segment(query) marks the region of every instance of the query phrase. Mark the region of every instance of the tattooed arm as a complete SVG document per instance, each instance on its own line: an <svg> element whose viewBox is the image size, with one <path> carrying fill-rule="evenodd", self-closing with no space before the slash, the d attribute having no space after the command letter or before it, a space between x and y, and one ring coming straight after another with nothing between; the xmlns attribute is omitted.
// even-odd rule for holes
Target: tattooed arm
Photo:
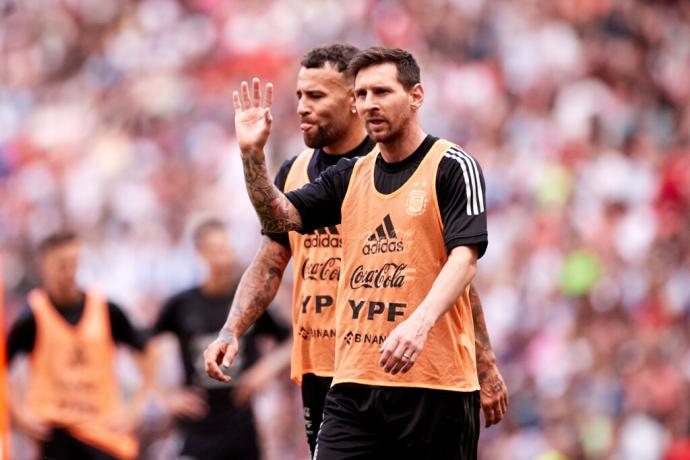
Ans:
<svg viewBox="0 0 690 460"><path fill-rule="evenodd" d="M270 180L267 171L264 151L264 147L270 134L272 120L270 112L273 89L270 83L266 86L265 97L262 104L262 97L259 79L252 79L252 97L249 96L249 85L245 82L241 83L241 97L237 92L233 92L233 103L235 111L235 130L241 153L247 192L265 231L277 233L300 229L302 225L300 214L285 196Z"/></svg>
<svg viewBox="0 0 690 460"><path fill-rule="evenodd" d="M504 417L508 404L508 392L503 379L497 367L496 358L491 346L480 298L474 286L470 284L470 300L475 331L475 345L478 377L480 385L480 399L486 422L486 427L499 423Z"/></svg>
<svg viewBox="0 0 690 460"><path fill-rule="evenodd" d="M220 364L227 369L239 351L239 338L266 310L278 291L284 270L288 263L291 256L289 249L265 236L263 243L252 262L243 275L236 292L225 324L219 333L218 338L211 343L204 352L205 370L210 377L223 382L229 382L230 378L221 371Z"/></svg>

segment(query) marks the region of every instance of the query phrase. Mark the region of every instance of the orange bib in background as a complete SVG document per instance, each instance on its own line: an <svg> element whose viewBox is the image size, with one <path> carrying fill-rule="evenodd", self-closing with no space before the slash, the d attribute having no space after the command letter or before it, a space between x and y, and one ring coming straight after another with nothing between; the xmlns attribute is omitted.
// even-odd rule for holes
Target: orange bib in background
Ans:
<svg viewBox="0 0 690 460"><path fill-rule="evenodd" d="M406 374L388 375L379 365L381 345L393 329L410 315L424 299L447 260L442 221L436 194L436 180L438 167L445 153L453 144L439 139L429 151L411 177L395 192L385 195L378 192L373 184L378 148L356 163L342 207L343 262L338 294L337 321L336 370L333 383L351 382L370 385L416 387L460 391L479 390L475 360L474 331L468 287L450 310L440 318L429 334L423 351L410 371Z"/></svg>
<svg viewBox="0 0 690 460"><path fill-rule="evenodd" d="M66 429L71 435L87 444L100 449L122 459L133 459L137 455L138 447L136 438L129 433L117 432L109 424L122 412L120 388L114 372L115 352L106 300L96 293L87 293L82 317L76 325L69 324L58 312L44 291L36 289L29 294L28 300L36 321L36 338L30 361L31 375L27 397L29 406L36 415L56 426Z"/></svg>
<svg viewBox="0 0 690 460"><path fill-rule="evenodd" d="M333 376L335 347L335 300L340 272L342 243L339 226L318 229L305 235L292 231L288 233L293 259L293 297L292 302L293 344L291 362L291 378L296 382L301 384L303 375L309 373L325 377ZM310 149L301 153L294 162L286 179L285 192L289 192L310 183L307 170L315 150Z"/></svg>
<svg viewBox="0 0 690 460"><path fill-rule="evenodd" d="M9 432L8 395L7 371L6 366L4 318L4 306L3 302L4 286L2 274L2 261L0 257L0 359L3 359L0 363L0 460L8 460L10 457Z"/></svg>

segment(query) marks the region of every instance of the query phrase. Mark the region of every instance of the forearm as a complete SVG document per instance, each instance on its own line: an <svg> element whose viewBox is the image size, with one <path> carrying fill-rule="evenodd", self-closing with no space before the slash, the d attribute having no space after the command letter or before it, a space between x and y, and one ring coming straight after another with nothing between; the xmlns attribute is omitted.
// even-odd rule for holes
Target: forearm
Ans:
<svg viewBox="0 0 690 460"><path fill-rule="evenodd" d="M274 298L279 288L283 273L291 255L289 250L280 244L266 237L254 259L243 275L233 300L227 320L220 334L222 336L227 335L235 337L239 337L264 313Z"/></svg>
<svg viewBox="0 0 690 460"><path fill-rule="evenodd" d="M429 328L433 327L442 315L451 308L472 280L476 271L476 255L475 250L467 246L460 246L453 249L446 263L434 282L429 292L415 313L422 316Z"/></svg>
<svg viewBox="0 0 690 460"><path fill-rule="evenodd" d="M470 285L470 289L469 294L475 333L475 344L476 360L479 368L488 366L492 366L496 364L496 358L491 345L482 307L481 301L477 292L473 285ZM482 373L480 369L480 378Z"/></svg>
<svg viewBox="0 0 690 460"><path fill-rule="evenodd" d="M277 233L300 229L302 225L301 216L297 210L286 197L269 179L263 150L248 152L243 152L242 157L247 192L265 231Z"/></svg>

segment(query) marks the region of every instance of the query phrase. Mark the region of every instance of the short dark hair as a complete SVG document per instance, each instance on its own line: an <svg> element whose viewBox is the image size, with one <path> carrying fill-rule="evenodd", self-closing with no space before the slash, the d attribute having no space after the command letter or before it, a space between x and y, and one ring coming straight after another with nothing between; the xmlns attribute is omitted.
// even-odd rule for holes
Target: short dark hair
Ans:
<svg viewBox="0 0 690 460"><path fill-rule="evenodd" d="M37 248L37 254L40 258L54 249L70 243L76 242L79 240L78 235L74 231L68 230L60 230L49 235L40 242Z"/></svg>
<svg viewBox="0 0 690 460"><path fill-rule="evenodd" d="M398 80L406 90L410 89L421 81L420 76L420 70L419 66L411 53L399 48L381 47L371 47L358 53L350 62L348 67L348 71L353 78L363 69L375 65L387 63L392 63L396 66Z"/></svg>
<svg viewBox="0 0 690 460"><path fill-rule="evenodd" d="M195 246L199 246L204 237L209 233L216 230L226 231L226 227L224 222L221 219L213 217L214 218L208 218L204 220L194 229L192 237L194 242Z"/></svg>
<svg viewBox="0 0 690 460"><path fill-rule="evenodd" d="M328 46L318 47L313 49L304 56L301 62L301 66L308 69L317 68L322 68L326 63L330 63L341 73L345 73L352 58L360 51L357 47L347 44L333 44Z"/></svg>

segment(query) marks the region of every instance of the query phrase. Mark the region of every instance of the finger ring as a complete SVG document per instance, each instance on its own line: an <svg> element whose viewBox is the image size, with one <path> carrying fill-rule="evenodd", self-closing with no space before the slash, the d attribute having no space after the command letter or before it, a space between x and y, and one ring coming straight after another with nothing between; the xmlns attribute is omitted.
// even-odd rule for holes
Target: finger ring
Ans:
<svg viewBox="0 0 690 460"><path fill-rule="evenodd" d="M408 359L410 359L411 356L407 354L403 354L403 356L402 354L403 358Z"/></svg>

